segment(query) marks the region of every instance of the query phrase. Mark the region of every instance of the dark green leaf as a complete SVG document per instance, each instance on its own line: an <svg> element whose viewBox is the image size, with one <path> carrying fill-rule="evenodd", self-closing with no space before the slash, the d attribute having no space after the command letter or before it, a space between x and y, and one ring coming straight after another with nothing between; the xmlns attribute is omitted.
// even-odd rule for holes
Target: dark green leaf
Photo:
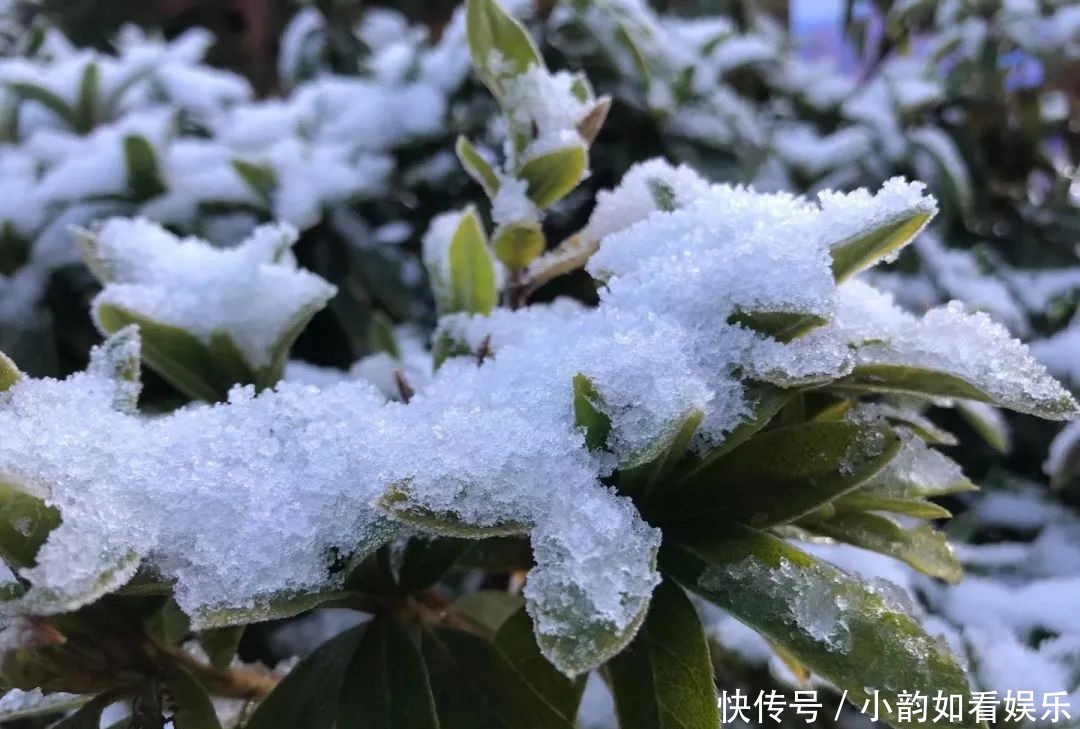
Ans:
<svg viewBox="0 0 1080 729"><path fill-rule="evenodd" d="M165 670L164 680L175 709L172 719L173 729L221 729L221 725L206 689L186 670L180 666L172 665Z"/></svg>
<svg viewBox="0 0 1080 729"><path fill-rule="evenodd" d="M80 132L86 133L92 130L99 117L98 100L100 85L100 74L98 64L90 61L85 67L80 82L78 100L75 113L78 123L78 128Z"/></svg>
<svg viewBox="0 0 1080 729"><path fill-rule="evenodd" d="M921 209L915 208L888 221L876 225L872 228L831 245L832 267L836 282L842 282L907 244L922 230L931 218L931 213Z"/></svg>
<svg viewBox="0 0 1080 729"><path fill-rule="evenodd" d="M13 92L23 99L34 101L42 105L62 120L74 131L79 131L79 121L75 111L63 99L46 88L31 83L19 82L8 84Z"/></svg>
<svg viewBox="0 0 1080 729"><path fill-rule="evenodd" d="M190 631L190 620L173 598L169 597L160 608L147 618L146 627L147 632L166 645L173 645L181 643Z"/></svg>
<svg viewBox="0 0 1080 729"><path fill-rule="evenodd" d="M900 439L889 427L869 426L843 421L826 421L776 428L749 439L740 447L714 462L676 492L663 512L666 518L692 518L717 511L727 519L762 527L790 522L853 490L882 470L900 451Z"/></svg>
<svg viewBox="0 0 1080 729"><path fill-rule="evenodd" d="M702 411L692 410L675 422L645 451L620 468L619 477L619 488L621 492L639 498L642 504L647 501L655 489L675 468L689 448L693 437L704 415Z"/></svg>
<svg viewBox="0 0 1080 729"><path fill-rule="evenodd" d="M588 152L583 145L578 144L541 154L524 162L519 169L519 177L528 183L527 193L530 200L542 210L552 206L575 188L581 180L588 166Z"/></svg>
<svg viewBox="0 0 1080 729"><path fill-rule="evenodd" d="M740 311L729 317L729 323L742 325L754 331L771 337L782 342L789 342L829 322L823 317L795 312L776 312L758 311L744 312Z"/></svg>
<svg viewBox="0 0 1080 729"><path fill-rule="evenodd" d="M391 616L375 618L368 626L346 671L342 686L341 701L335 729L439 729L439 723L425 665L418 649L402 626Z"/></svg>
<svg viewBox="0 0 1080 729"><path fill-rule="evenodd" d="M207 347L211 360L215 379L221 383L244 384L250 384L255 382L256 376L254 369L249 363L246 356L241 352L230 335L222 330L216 330L211 334Z"/></svg>
<svg viewBox="0 0 1080 729"><path fill-rule="evenodd" d="M409 539L404 552L399 581L403 590L410 591L424 589L436 583L447 571L451 569L457 560L473 543L469 540L445 537L414 537Z"/></svg>
<svg viewBox="0 0 1080 729"><path fill-rule="evenodd" d="M502 623L494 637L494 645L528 684L564 717L571 718L576 715L585 685L586 675L571 680L557 670L552 665L541 653L537 643L532 621L526 609L522 607Z"/></svg>
<svg viewBox="0 0 1080 729"><path fill-rule="evenodd" d="M362 625L344 632L326 642L297 664L258 707L244 729L331 729L337 717L339 701L346 671L358 647L366 626Z"/></svg>
<svg viewBox="0 0 1080 729"><path fill-rule="evenodd" d="M667 534L661 556L661 570L787 650L799 662L840 689L847 691L849 700L860 702L872 698L874 691L894 709L898 691L920 691L924 695L969 695L969 687L962 667L942 642L931 637L903 608L903 600L885 587L847 574L766 533L732 524L720 529L714 522L692 526L678 534ZM898 727L981 727L969 714L950 724L899 720L888 710L885 718Z"/></svg>
<svg viewBox="0 0 1080 729"><path fill-rule="evenodd" d="M956 584L962 577L962 569L945 537L925 523L908 529L886 516L862 512L848 512L838 514L827 520L807 525L814 532L866 549L897 558L923 573Z"/></svg>
<svg viewBox="0 0 1080 729"><path fill-rule="evenodd" d="M947 518L952 515L948 510L934 503L919 498L899 497L891 497L860 489L844 496L833 503L838 511L875 511L888 512L917 518L932 519Z"/></svg>
<svg viewBox="0 0 1080 729"><path fill-rule="evenodd" d="M708 452L701 458L688 458L677 471L673 478L677 482L692 481L712 466L714 462L739 446L767 426L772 420L795 395L796 391L783 389L763 383L750 383L746 389L745 396L747 400L755 402L753 415L727 435L722 443Z"/></svg>
<svg viewBox="0 0 1080 729"><path fill-rule="evenodd" d="M129 191L136 202L143 202L158 196L167 191L167 187L161 172L155 150L145 138L136 134L125 136L123 144Z"/></svg>
<svg viewBox="0 0 1080 729"><path fill-rule="evenodd" d="M442 729L573 729L573 717L565 716L538 691L492 643L469 633L450 629L439 629L423 633L421 648L428 670Z"/></svg>
<svg viewBox="0 0 1080 729"><path fill-rule="evenodd" d="M696 611L681 587L665 580L655 591L646 619L634 641L621 653L608 662L607 669L620 729L715 729L720 726L717 697L713 681L713 669L707 641Z"/></svg>
<svg viewBox="0 0 1080 729"><path fill-rule="evenodd" d="M253 607L208 609L197 612L192 616L192 628L201 631L232 627L254 623L290 618L328 603L344 601L357 596L355 592L347 590L328 590L322 592L285 595L272 599Z"/></svg>
<svg viewBox="0 0 1080 729"><path fill-rule="evenodd" d="M526 534L529 530L526 525L514 522L495 524L469 524L453 513L438 513L418 506L410 501L408 481L390 486L378 502L380 507L400 521L414 526L427 532L444 536L471 539Z"/></svg>
<svg viewBox="0 0 1080 729"><path fill-rule="evenodd" d="M578 372L573 379L573 385L575 425L585 429L586 446L591 450L600 450L605 447L611 428L611 421L603 411L604 404L602 397L588 377Z"/></svg>
<svg viewBox="0 0 1080 729"><path fill-rule="evenodd" d="M234 626L207 630L199 633L199 641L211 664L216 668L224 669L229 667L236 655L238 647L245 631L245 625Z"/></svg>

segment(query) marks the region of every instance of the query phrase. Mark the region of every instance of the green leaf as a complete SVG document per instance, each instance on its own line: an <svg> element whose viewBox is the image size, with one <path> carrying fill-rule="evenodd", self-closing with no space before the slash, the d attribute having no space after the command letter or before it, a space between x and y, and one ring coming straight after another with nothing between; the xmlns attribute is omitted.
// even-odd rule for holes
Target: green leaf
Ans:
<svg viewBox="0 0 1080 729"><path fill-rule="evenodd" d="M398 520L426 532L444 536L471 539L527 534L529 529L526 525L514 522L486 525L469 524L461 520L456 514L435 512L412 503L407 481L390 487L378 501L378 506Z"/></svg>
<svg viewBox="0 0 1080 729"><path fill-rule="evenodd" d="M171 596L162 605L159 609L146 618L145 627L146 632L166 645L175 645L181 643L190 632L190 619Z"/></svg>
<svg viewBox="0 0 1080 729"><path fill-rule="evenodd" d="M48 89L31 83L21 82L15 82L8 84L12 91L22 99L34 101L40 104L57 116L74 131L79 131L79 120L75 111L65 100Z"/></svg>
<svg viewBox="0 0 1080 729"><path fill-rule="evenodd" d="M441 537L430 538L424 537L412 537L406 544L400 571L399 582L403 590L410 591L420 590L435 584L447 571L451 569L457 560L472 544L471 540Z"/></svg>
<svg viewBox="0 0 1080 729"><path fill-rule="evenodd" d="M850 374L833 382L830 386L835 390L866 394L896 393L925 398L958 398L996 405L1046 419L1061 420L1075 417L1077 413L1076 402L1063 390L1061 396L1048 399L1038 399L1026 398L1021 401L1002 402L972 382L952 373L921 367L883 363L857 365Z"/></svg>
<svg viewBox="0 0 1080 729"><path fill-rule="evenodd" d="M283 328L282 332L271 348L271 364L258 370L255 375L255 382L257 389L261 390L273 387L283 378L290 350L295 342L307 327L313 317L326 306L328 299L321 296L312 300L297 310Z"/></svg>
<svg viewBox="0 0 1080 729"><path fill-rule="evenodd" d="M342 633L326 642L297 664L258 707L244 729L331 729L337 717L339 701L346 672L363 636L366 625L362 625Z"/></svg>
<svg viewBox="0 0 1080 729"><path fill-rule="evenodd" d="M221 725L206 689L185 669L177 665L170 665L164 671L164 681L172 700L176 708L172 718L172 728L177 729L221 729Z"/></svg>
<svg viewBox="0 0 1080 729"><path fill-rule="evenodd" d="M493 263L487 247L486 237L481 223L474 208L469 208L462 217L450 243L449 254L450 284L451 289L449 312L462 311L475 314L488 314L494 309L497 299L497 290Z"/></svg>
<svg viewBox="0 0 1080 729"><path fill-rule="evenodd" d="M883 223L831 245L832 267L835 279L839 284L860 271L876 263L884 257L908 244L926 225L932 216L931 212L918 208L914 208Z"/></svg>
<svg viewBox="0 0 1080 729"><path fill-rule="evenodd" d="M375 353L384 352L397 361L401 361L401 353L393 327L393 324L387 315L380 311L376 311L371 316L368 322L367 335L367 345L370 352Z"/></svg>
<svg viewBox="0 0 1080 729"><path fill-rule="evenodd" d="M1008 422L1004 418L1001 413L992 406L980 402L964 400L958 400L955 405L956 409L969 424L993 449L1002 454L1008 454L1011 449L1011 440Z"/></svg>
<svg viewBox="0 0 1080 729"><path fill-rule="evenodd" d="M252 607L232 608L207 608L199 611L191 616L192 628L199 631L232 627L293 617L328 603L346 600L358 594L348 590L328 590L322 592L280 596L260 601Z"/></svg>
<svg viewBox="0 0 1080 729"><path fill-rule="evenodd" d="M844 496L832 503L838 511L876 511L887 512L916 518L931 519L949 518L952 513L937 504L919 498L897 497L891 497L860 489Z"/></svg>
<svg viewBox="0 0 1080 729"><path fill-rule="evenodd" d="M546 245L546 239L540 225L534 221L523 221L500 226L495 233L493 243L494 252L499 261L512 270L519 270L524 269L544 252Z"/></svg>
<svg viewBox="0 0 1080 729"><path fill-rule="evenodd" d="M576 144L533 157L522 164L518 172L518 177L528 183L527 195L534 204L541 209L549 208L568 194L580 183L588 166L588 152L582 144Z"/></svg>
<svg viewBox="0 0 1080 729"><path fill-rule="evenodd" d="M230 335L222 330L216 330L211 334L207 347L212 361L212 365L216 378L223 382L229 382L235 384L246 384L256 381L256 375L246 356L241 352Z"/></svg>
<svg viewBox="0 0 1080 729"><path fill-rule="evenodd" d="M675 484L697 479L718 460L739 446L767 426L772 420L797 393L793 390L787 390L763 383L749 383L744 394L747 401L755 402L753 414L726 436L723 442L700 458L690 457L682 464L673 477Z"/></svg>
<svg viewBox="0 0 1080 729"><path fill-rule="evenodd" d="M480 590L463 595L450 605L449 610L462 616L492 634L499 630L509 618L523 608L524 600L520 595L502 590Z"/></svg>
<svg viewBox="0 0 1080 729"><path fill-rule="evenodd" d="M498 628L494 638L494 645L526 682L550 705L563 717L572 718L576 716L584 689L587 676L580 676L576 679L570 679L555 669L540 651L536 639L532 620L525 608L521 607Z"/></svg>
<svg viewBox="0 0 1080 729"><path fill-rule="evenodd" d="M637 497L643 505L649 498L657 486L675 469L676 465L689 449L692 439L704 415L701 410L692 410L670 425L665 432L643 453L639 454L620 467L619 476L619 490L628 495Z"/></svg>
<svg viewBox="0 0 1080 729"><path fill-rule="evenodd" d="M222 669L228 668L235 657L246 626L242 625L219 628L202 631L199 635L199 641L210 662L215 668Z"/></svg>
<svg viewBox="0 0 1080 729"><path fill-rule="evenodd" d="M99 117L98 99L100 87L100 74L98 64L90 61L85 67L80 81L78 101L75 110L75 115L78 121L78 130L83 133L91 132Z"/></svg>
<svg viewBox="0 0 1080 729"><path fill-rule="evenodd" d="M488 162L471 143L468 138L463 135L458 137L456 145L456 153L461 163L471 178L482 186L488 197L492 198L499 192L500 182L498 175Z"/></svg>
<svg viewBox="0 0 1080 729"><path fill-rule="evenodd" d="M944 535L925 524L906 529L894 520L878 514L851 512L838 514L829 519L808 525L809 529L825 536L899 559L919 571L955 584L963 577L962 569Z"/></svg>
<svg viewBox="0 0 1080 729"><path fill-rule="evenodd" d="M871 699L874 691L895 710L897 691L964 696L967 704L969 688L963 668L942 642L928 635L917 621L902 609L902 601L884 586L851 576L766 533L732 524L721 530L712 522L696 525L679 534L668 535L661 556L661 569L687 588L701 595L787 650L799 662L841 690L847 690L849 701L860 702ZM902 728L945 726L978 728L982 726L967 714L957 723L898 721L894 712L882 708L889 723Z"/></svg>
<svg viewBox="0 0 1080 729"><path fill-rule="evenodd" d="M480 77L496 96L501 96L504 80L518 76L533 65L542 65L542 58L525 28L515 19L505 12L496 0L466 0L466 33L474 68Z"/></svg>
<svg viewBox="0 0 1080 729"><path fill-rule="evenodd" d="M842 421L825 421L776 428L748 439L742 446L716 461L675 493L663 512L666 518L692 518L711 513L722 513L724 518L760 527L774 526L792 521L853 490L882 470L900 451L900 438L888 427L863 425Z"/></svg>
<svg viewBox="0 0 1080 729"><path fill-rule="evenodd" d="M0 393L4 392L12 387L21 379L22 375L13 361L2 352L0 352Z"/></svg>
<svg viewBox="0 0 1080 729"><path fill-rule="evenodd" d="M423 632L421 648L428 671L442 729L570 729L574 727L573 717L562 714L543 693L544 687L533 682L529 675L524 675L493 643L466 632L450 629L436 629Z"/></svg>
<svg viewBox="0 0 1080 729"><path fill-rule="evenodd" d="M573 377L573 406L575 417L575 425L580 428L584 428L586 445L591 450L601 450L605 447L611 428L611 421L603 411L604 403L602 397L590 379L586 375L579 373Z"/></svg>
<svg viewBox="0 0 1080 729"><path fill-rule="evenodd" d="M828 320L822 317L796 312L776 312L758 311L746 312L738 311L729 318L729 323L742 325L754 331L773 338L781 342L790 342L816 328L827 324Z"/></svg>
<svg viewBox="0 0 1080 729"><path fill-rule="evenodd" d="M671 212L677 209L678 201L677 195L673 187L663 180L659 178L648 178L647 184L650 194L658 210L665 212Z"/></svg>
<svg viewBox="0 0 1080 729"><path fill-rule="evenodd" d="M224 381L215 373L212 357L207 347L198 338L182 329L154 321L130 310L112 304L104 303L97 306L95 312L97 322L104 332L112 334L132 324L138 325L142 340L142 356L146 364L177 389L191 399L215 402L224 399L232 383Z"/></svg>
<svg viewBox="0 0 1080 729"><path fill-rule="evenodd" d="M272 204L272 197L278 183L275 172L271 167L254 163L241 159L234 159L231 164L237 174L263 202L269 208Z"/></svg>
<svg viewBox="0 0 1080 729"><path fill-rule="evenodd" d="M136 202L143 202L163 194L168 189L161 171L155 150L145 138L136 134L125 136L123 145L129 192Z"/></svg>
<svg viewBox="0 0 1080 729"><path fill-rule="evenodd" d="M354 655L346 670L342 688L340 706L335 729L439 729L439 723L425 665L418 649L403 628L390 615L373 619L364 632Z"/></svg>
<svg viewBox="0 0 1080 729"><path fill-rule="evenodd" d="M51 533L61 522L60 512L54 507L47 505L40 499L14 486L0 482L0 555L10 565L17 568L30 567L36 565L36 555Z"/></svg>
<svg viewBox="0 0 1080 729"><path fill-rule="evenodd" d="M655 590L647 618L634 641L621 653L608 662L607 670L620 729L715 729L720 726L717 697L713 681L713 668L707 640L696 611L681 587L669 581L665 581Z"/></svg>

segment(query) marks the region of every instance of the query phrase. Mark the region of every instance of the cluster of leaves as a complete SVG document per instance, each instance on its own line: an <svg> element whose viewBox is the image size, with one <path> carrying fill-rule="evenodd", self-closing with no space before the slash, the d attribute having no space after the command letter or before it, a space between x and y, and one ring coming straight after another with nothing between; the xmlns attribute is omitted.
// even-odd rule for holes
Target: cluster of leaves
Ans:
<svg viewBox="0 0 1080 729"><path fill-rule="evenodd" d="M972 488L966 479L929 483L915 470L889 468L902 455L954 440L907 405L956 398L1004 406L990 384L931 369L884 362L860 365L842 377L798 387L753 383L756 412L716 449L698 455L689 446L703 414L691 411L645 453L608 478L664 536L657 563L664 580L631 630L566 638L597 648L566 677L547 662L566 648L537 633L517 589L533 563L526 539L449 520L444 515L394 509L393 493L382 504L394 517L425 534L403 539L345 567L342 590L290 598L229 619L230 625L194 629L171 596L171 587L144 574L73 612L31 617L21 646L5 654L2 680L11 688L73 694L61 708L80 707L56 726L97 726L105 707L124 701L132 710L119 726L212 729L223 725L212 699L234 701L227 723L252 729L284 727L573 727L587 671L598 671L611 689L621 727L682 726L715 729L719 721L709 646L689 592L714 604L767 637L798 671L819 676L859 700L876 690L894 706L899 690L966 695L968 683L959 662L889 595L795 547L792 538L829 538L894 557L934 577L955 581L961 570L944 539L929 523L949 513L932 499ZM609 103L579 76L573 90L585 110L574 127L582 141L528 156L536 129L515 126L515 109L507 108L507 157L500 170L463 137L456 144L462 164L494 201L506 185L520 188L536 213L499 222L490 238L475 207L462 215L450 239L447 266L432 281L440 311L489 314L496 306L521 307L541 285L577 275L597 243L577 234L547 256L544 212L576 194ZM227 335L204 344L188 332L127 311L122 318L98 316L114 348L134 322L143 336L143 361L190 398L218 399L228 384L274 385L296 336L311 320L315 308L298 311L293 327L281 333L268 370L252 373ZM468 0L467 37L477 74L501 102L508 86L530 71L545 72L543 57L524 28L493 0ZM374 617L321 645L284 676L235 660L266 620L291 618L321 606L349 608ZM0 551L11 568L26 568L62 516L33 495L6 486L0 516ZM839 283L908 243L928 221L920 209L871 227L832 246L832 270ZM590 448L604 450L611 428L600 390L584 374L574 380L574 414ZM823 323L785 312L745 312L742 324L782 341L791 341ZM1068 400L1024 404L1025 409L1054 419L1074 415L1075 404ZM435 343L437 361L453 356L487 357L450 341ZM650 187L657 209L672 209L675 193L658 180ZM0 389L8 389L23 376L8 358L0 359ZM831 611L823 627L803 601L826 597ZM375 345L392 354L401 350L390 328L381 328ZM138 361L121 361L116 378L138 378ZM136 173L146 149L135 141L128 156ZM88 261L101 278L110 280L91 244ZM409 384L401 377L401 399L409 400ZM898 726L920 726L889 715Z"/></svg>

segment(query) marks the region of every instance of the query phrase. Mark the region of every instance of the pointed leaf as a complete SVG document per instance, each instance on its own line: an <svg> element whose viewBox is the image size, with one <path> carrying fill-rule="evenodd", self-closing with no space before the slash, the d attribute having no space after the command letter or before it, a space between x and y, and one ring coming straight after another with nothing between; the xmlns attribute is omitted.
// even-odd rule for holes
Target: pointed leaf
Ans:
<svg viewBox="0 0 1080 729"><path fill-rule="evenodd" d="M496 0L466 0L466 32L474 69L480 77L496 95L501 95L504 80L520 75L532 65L542 65L542 59L526 29L505 11Z"/></svg>
<svg viewBox="0 0 1080 729"><path fill-rule="evenodd" d="M963 668L942 642L931 637L904 609L904 600L885 584L869 583L839 570L766 533L733 524L722 530L713 523L697 525L665 541L660 568L679 582L786 649L799 662L840 689L846 690L852 702L867 701L877 690L879 698L895 709L897 691L964 696L967 704L970 691ZM981 726L970 714L955 722L899 721L894 711L885 710L885 717L892 725L904 728L950 726L975 729Z"/></svg>
<svg viewBox="0 0 1080 729"><path fill-rule="evenodd" d="M458 137L456 148L456 153L461 163L472 179L482 186L489 198L493 198L498 193L500 186L500 179L490 164L471 143L468 138L463 135Z"/></svg>
<svg viewBox="0 0 1080 729"><path fill-rule="evenodd" d="M222 330L216 330L211 335L207 346L215 379L222 383L241 384L250 384L256 382L256 375L254 369L249 363L246 356L241 352L230 335Z"/></svg>
<svg viewBox="0 0 1080 729"><path fill-rule="evenodd" d="M272 205L272 197L278 183L275 172L271 167L254 163L241 159L234 159L231 164L237 174L268 207Z"/></svg>
<svg viewBox="0 0 1080 729"><path fill-rule="evenodd" d="M657 486L671 473L690 447L694 435L704 415L701 410L692 410L670 426L664 434L645 452L639 455L620 468L619 479L619 488L621 492L633 496L639 497L642 502L646 502Z"/></svg>
<svg viewBox="0 0 1080 729"><path fill-rule="evenodd" d="M522 675L497 647L480 637L461 631L449 629L437 629L423 632L421 648L428 670L442 729L569 729L574 727L573 717L563 715L526 676Z"/></svg>
<svg viewBox="0 0 1080 729"><path fill-rule="evenodd" d="M221 724L205 687L201 684L185 669L175 664L165 669L164 681L172 701L176 708L172 720L172 728L177 729L221 729Z"/></svg>
<svg viewBox="0 0 1080 729"><path fill-rule="evenodd" d="M400 521L432 534L470 539L484 539L489 537L510 536L527 534L529 530L526 525L513 522L485 525L478 525L466 523L453 513L438 513L413 503L410 494L410 486L406 481L390 487L378 502L379 507Z"/></svg>
<svg viewBox="0 0 1080 729"><path fill-rule="evenodd" d="M154 148L143 136L133 134L125 137L123 142L129 192L136 202L142 202L158 196L167 191L167 186L164 180Z"/></svg>
<svg viewBox="0 0 1080 729"><path fill-rule="evenodd" d="M830 246L833 273L837 283L842 282L909 243L926 225L932 216L930 211L920 208L915 208L900 215L849 238L835 243Z"/></svg>
<svg viewBox="0 0 1080 729"><path fill-rule="evenodd" d="M558 671L541 653L536 640L532 620L525 608L521 608L502 623L494 637L494 645L527 683L550 705L561 715L568 718L576 716L585 685L585 675L571 680Z"/></svg>
<svg viewBox="0 0 1080 729"><path fill-rule="evenodd" d="M538 155L524 162L519 169L518 177L528 183L527 195L534 204L541 209L549 208L568 194L581 182L588 166L588 152L583 145L577 144Z"/></svg>
<svg viewBox="0 0 1080 729"><path fill-rule="evenodd" d="M211 664L218 669L226 669L232 664L245 631L245 625L233 626L207 630L199 633L199 641Z"/></svg>
<svg viewBox="0 0 1080 729"><path fill-rule="evenodd" d="M716 691L713 682L713 668L707 640L695 609L680 586L666 580L655 591L647 618L634 641L606 665L620 729L716 729L720 724Z"/></svg>
<svg viewBox="0 0 1080 729"><path fill-rule="evenodd" d="M812 531L866 549L899 559L919 571L952 583L958 583L962 577L962 569L944 535L925 524L906 529L894 520L877 514L852 512L838 514L827 520L808 525Z"/></svg>
<svg viewBox="0 0 1080 729"><path fill-rule="evenodd" d="M80 81L78 101L75 110L79 131L86 133L93 129L99 116L98 99L100 88L100 72L97 62L90 62L85 67Z"/></svg>
<svg viewBox="0 0 1080 729"><path fill-rule="evenodd" d="M462 311L477 314L489 314L496 305L497 294L494 267L489 253L483 228L475 210L470 208L462 217L451 241L449 251L450 284L451 285L449 312Z"/></svg>
<svg viewBox="0 0 1080 729"><path fill-rule="evenodd" d="M335 729L439 729L439 723L425 665L418 649L400 624L389 615L373 619L364 632L345 673Z"/></svg>
<svg viewBox="0 0 1080 729"><path fill-rule="evenodd" d="M790 522L855 489L882 470L900 451L900 438L890 428L832 421L807 423L774 429L751 438L740 447L714 463L677 491L663 512L667 518L693 518L709 513L721 513L725 519L762 527Z"/></svg>
<svg viewBox="0 0 1080 729"><path fill-rule="evenodd" d="M982 402L963 400L958 400L956 404L956 409L971 426L984 440L990 446L999 453L1008 454L1011 449L1011 439L1009 425L1001 413L994 407Z"/></svg>
<svg viewBox="0 0 1080 729"><path fill-rule="evenodd" d="M951 516L951 512L937 504L919 498L891 497L870 492L865 492L861 489L844 496L832 503L838 511L875 511L886 512L923 519L936 519L947 518Z"/></svg>
<svg viewBox="0 0 1080 729"><path fill-rule="evenodd" d="M79 131L79 120L76 113L65 100L48 89L31 83L19 82L8 84L13 92L23 99L34 101L42 105L62 120L74 131Z"/></svg>
<svg viewBox="0 0 1080 729"><path fill-rule="evenodd" d="M258 707L244 729L331 729L337 717L339 699L346 671L358 647L366 625L362 625L346 631L327 641L296 665Z"/></svg>
<svg viewBox="0 0 1080 729"><path fill-rule="evenodd" d="M603 399L589 378L583 374L579 373L573 377L573 385L575 425L580 428L584 428L586 445L591 450L600 450L605 447L611 428L610 418L603 413Z"/></svg>
<svg viewBox="0 0 1080 729"><path fill-rule="evenodd" d="M383 352L396 360L401 360L401 353L393 327L393 324L387 315L377 310L371 316L368 322L367 339L368 349L373 353Z"/></svg>
<svg viewBox="0 0 1080 729"><path fill-rule="evenodd" d="M738 311L729 318L729 323L742 325L752 330L785 343L792 341L814 329L828 323L826 319L818 316L796 312Z"/></svg>
<svg viewBox="0 0 1080 729"><path fill-rule="evenodd" d="M763 383L750 383L746 389L745 396L748 401L755 402L753 414L726 436L723 442L700 458L689 458L677 471L673 478L676 484L696 479L714 463L766 427L772 420L797 393L793 390L786 390Z"/></svg>
<svg viewBox="0 0 1080 729"><path fill-rule="evenodd" d="M587 145L592 145L601 131L610 111L612 100L608 95L597 100L594 106L582 117L577 126L578 133ZM592 96L591 90L581 101L585 101Z"/></svg>

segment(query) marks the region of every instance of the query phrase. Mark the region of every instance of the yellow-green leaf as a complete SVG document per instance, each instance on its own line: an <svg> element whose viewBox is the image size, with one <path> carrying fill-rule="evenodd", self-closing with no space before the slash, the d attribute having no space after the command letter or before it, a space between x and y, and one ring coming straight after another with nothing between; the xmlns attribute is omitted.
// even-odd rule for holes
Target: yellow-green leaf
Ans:
<svg viewBox="0 0 1080 729"><path fill-rule="evenodd" d="M466 32L474 69L481 78L497 96L502 94L504 80L518 76L533 65L542 65L542 59L526 29L503 9L496 0L466 0Z"/></svg>
<svg viewBox="0 0 1080 729"><path fill-rule="evenodd" d="M456 153L460 161L467 172L476 182L482 186L489 198L493 197L498 193L500 186L500 181L495 171L488 162L464 135L458 137L456 145Z"/></svg>
<svg viewBox="0 0 1080 729"><path fill-rule="evenodd" d="M494 266L488 249L483 227L474 209L470 208L463 216L451 240L449 251L450 287L450 312L462 311L475 314L488 314L495 308L497 293Z"/></svg>
<svg viewBox="0 0 1080 729"><path fill-rule="evenodd" d="M588 377L579 373L573 377L573 405L575 416L575 425L585 429L586 446L591 450L599 450L605 447L611 428L611 421L603 411L603 398Z"/></svg>
<svg viewBox="0 0 1080 729"><path fill-rule="evenodd" d="M13 361L2 352L0 352L0 393L4 392L12 387L21 379L22 375Z"/></svg>
<svg viewBox="0 0 1080 729"><path fill-rule="evenodd" d="M500 226L494 236L493 247L496 257L508 268L512 270L523 270L538 257L542 254L546 246L546 240L540 225L533 221L522 221L517 223Z"/></svg>
<svg viewBox="0 0 1080 729"><path fill-rule="evenodd" d="M588 152L582 144L576 144L539 155L524 162L519 169L518 177L528 183L527 194L530 200L541 209L545 209L553 205L574 189L581 181L588 166Z"/></svg>
<svg viewBox="0 0 1080 729"><path fill-rule="evenodd" d="M830 248L834 276L837 282L842 282L909 243L926 225L932 216L930 212L920 208L915 208L858 234L832 244Z"/></svg>
<svg viewBox="0 0 1080 729"><path fill-rule="evenodd" d="M123 143L128 185L128 189L135 202L143 202L163 194L167 189L154 148L144 137L136 134L125 136Z"/></svg>
<svg viewBox="0 0 1080 729"><path fill-rule="evenodd" d="M11 567L33 567L36 563L36 555L51 533L61 522L60 512L40 499L9 484L0 483L0 555Z"/></svg>

